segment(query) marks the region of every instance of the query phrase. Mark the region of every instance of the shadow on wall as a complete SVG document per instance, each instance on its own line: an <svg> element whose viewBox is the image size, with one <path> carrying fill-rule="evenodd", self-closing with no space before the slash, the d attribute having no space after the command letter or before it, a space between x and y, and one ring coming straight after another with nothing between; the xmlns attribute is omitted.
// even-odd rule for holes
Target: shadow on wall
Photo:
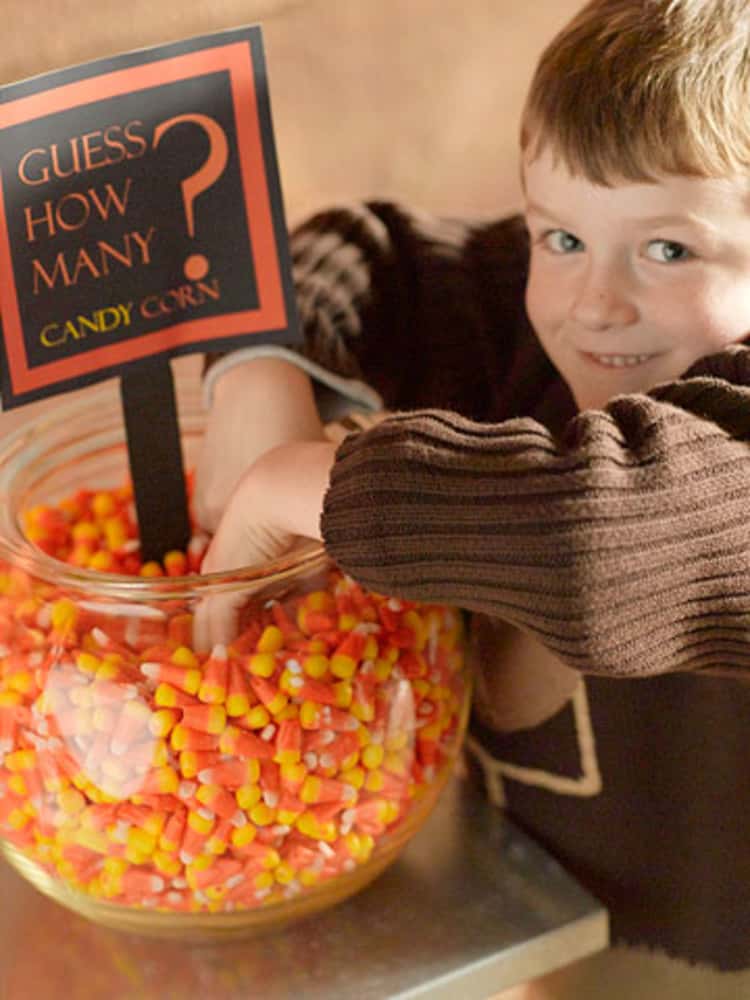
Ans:
<svg viewBox="0 0 750 1000"><path fill-rule="evenodd" d="M582 6L582 0L538 0L520 5L516 0L211 0L162 0L158 5L149 0L99 0L95 5L77 0L26 0L3 5L3 43L0 53L0 81L6 82L109 54L248 23L263 24L278 151L288 219L291 224L323 205L366 197L393 197L430 211L485 217L515 209L519 203L517 140L519 114L533 67L539 53L563 23Z"/></svg>

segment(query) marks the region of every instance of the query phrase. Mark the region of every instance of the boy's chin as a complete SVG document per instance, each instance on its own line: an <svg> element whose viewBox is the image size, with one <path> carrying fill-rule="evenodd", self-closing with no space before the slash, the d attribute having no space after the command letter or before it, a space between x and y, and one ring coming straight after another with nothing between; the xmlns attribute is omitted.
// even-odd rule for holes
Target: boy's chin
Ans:
<svg viewBox="0 0 750 1000"><path fill-rule="evenodd" d="M613 395L597 389L587 389L582 391L574 391L573 394L579 411L598 409L604 409L617 393Z"/></svg>

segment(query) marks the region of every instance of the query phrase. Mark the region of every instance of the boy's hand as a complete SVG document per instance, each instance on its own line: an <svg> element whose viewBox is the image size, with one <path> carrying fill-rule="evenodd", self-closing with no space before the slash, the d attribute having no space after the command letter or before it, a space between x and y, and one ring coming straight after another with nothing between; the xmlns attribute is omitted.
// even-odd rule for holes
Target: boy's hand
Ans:
<svg viewBox="0 0 750 1000"><path fill-rule="evenodd" d="M289 550L297 537L320 539L320 516L337 445L326 441L285 443L262 455L243 476L228 503L203 562L202 572L207 573L231 570L268 562ZM207 650L217 643L229 643L236 635L238 610L249 595L238 591L236 595L212 597L196 608L194 630L196 649Z"/></svg>
<svg viewBox="0 0 750 1000"><path fill-rule="evenodd" d="M292 441L320 440L323 435L310 381L306 373L283 359L270 357L258 357L230 369L217 380L213 402L196 466L194 498L194 507L199 524L209 532L215 531L231 494L244 473L260 455L280 444Z"/></svg>

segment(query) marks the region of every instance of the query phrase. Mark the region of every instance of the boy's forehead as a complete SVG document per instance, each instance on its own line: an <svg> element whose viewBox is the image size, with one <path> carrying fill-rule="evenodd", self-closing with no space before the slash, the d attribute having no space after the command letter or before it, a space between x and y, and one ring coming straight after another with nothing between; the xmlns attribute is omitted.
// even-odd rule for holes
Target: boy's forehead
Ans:
<svg viewBox="0 0 750 1000"><path fill-rule="evenodd" d="M698 213L709 216L740 212L750 215L750 173L721 177L704 177L676 174L663 174L650 181L634 181L613 177L608 185L597 183L580 174L573 174L560 156L547 146L533 156L524 154L521 160L521 180L526 209L565 210L569 211L579 203L593 211L615 208L626 214L648 216L657 211L663 214Z"/></svg>

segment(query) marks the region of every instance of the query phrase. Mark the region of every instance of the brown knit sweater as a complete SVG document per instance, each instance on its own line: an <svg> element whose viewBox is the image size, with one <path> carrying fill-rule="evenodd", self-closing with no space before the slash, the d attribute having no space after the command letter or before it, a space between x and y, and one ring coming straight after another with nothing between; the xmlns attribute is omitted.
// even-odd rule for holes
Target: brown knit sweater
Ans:
<svg viewBox="0 0 750 1000"><path fill-rule="evenodd" d="M291 246L307 355L338 373L360 377L378 389L393 417L341 444L324 506L322 528L327 548L342 568L370 588L402 596L455 603L473 612L483 673L473 735L490 784L500 776L510 810L599 896L611 910L614 936L727 969L750 967L750 726L750 405L750 351L743 345L702 360L680 379L645 394L615 398L604 411L577 413L572 397L531 330L524 308L528 245L520 218L474 225L416 216L392 204L379 203L319 214L294 234ZM541 700L560 689L562 698L532 721L499 725L504 706L488 704L509 650L519 670L499 700L532 702L523 684L536 684Z"/></svg>
<svg viewBox="0 0 750 1000"><path fill-rule="evenodd" d="M527 249L522 223L517 218L488 226L436 225L387 205L317 216L294 241L299 272L315 246L326 245L314 268L325 278L312 303L302 297L304 323L315 359L365 378L381 392L389 409L408 410L341 446L321 522L327 547L339 564L369 587L415 597L451 601L528 629L573 668L610 676L645 676L679 669L749 667L750 541L747 536L750 495L750 349L741 346L696 364L684 378L645 395L622 396L602 410L574 415L574 403L537 342L523 310ZM306 240L325 229L328 238L312 244Z"/></svg>

